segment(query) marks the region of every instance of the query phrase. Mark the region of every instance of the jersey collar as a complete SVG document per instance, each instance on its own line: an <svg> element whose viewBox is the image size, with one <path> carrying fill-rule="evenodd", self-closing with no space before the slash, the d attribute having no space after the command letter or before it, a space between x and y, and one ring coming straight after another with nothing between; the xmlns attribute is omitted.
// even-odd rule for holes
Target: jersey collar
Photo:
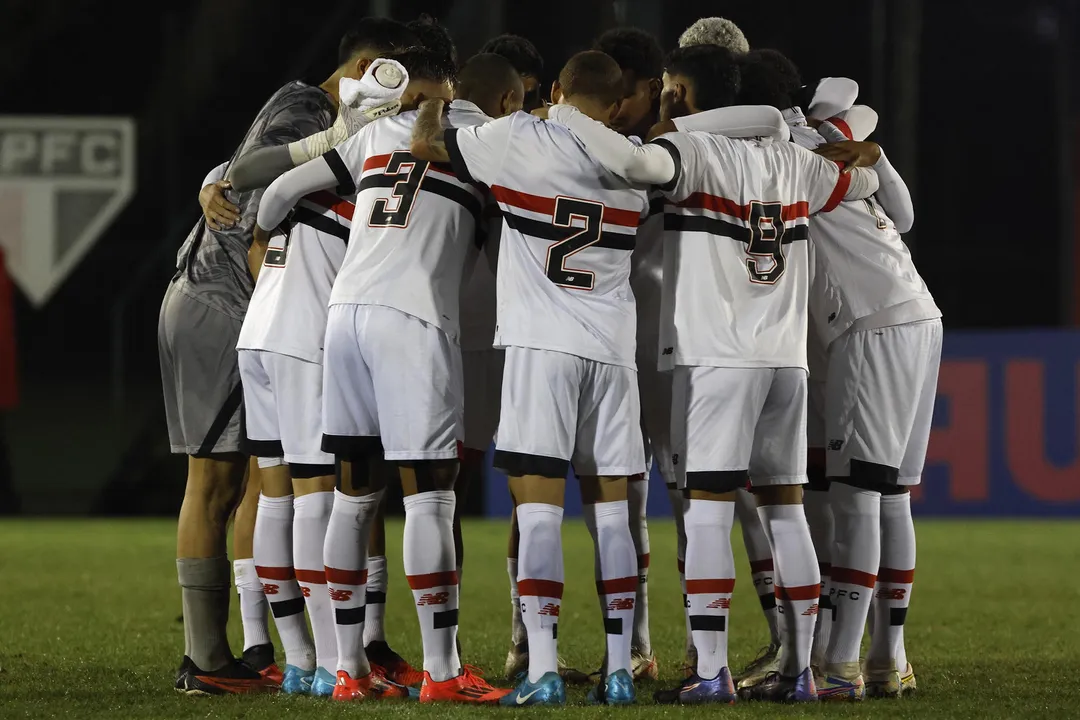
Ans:
<svg viewBox="0 0 1080 720"><path fill-rule="evenodd" d="M484 112L475 104L469 101L459 99L455 99L450 103L450 108L456 110L480 114L486 116Z"/></svg>

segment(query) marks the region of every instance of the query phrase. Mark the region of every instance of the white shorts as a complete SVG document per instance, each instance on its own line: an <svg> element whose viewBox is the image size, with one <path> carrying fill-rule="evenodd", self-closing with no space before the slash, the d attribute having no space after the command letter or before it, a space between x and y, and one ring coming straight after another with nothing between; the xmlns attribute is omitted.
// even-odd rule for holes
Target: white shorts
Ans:
<svg viewBox="0 0 1080 720"><path fill-rule="evenodd" d="M285 462L292 464L333 465L334 457L321 450L323 365L278 353L255 350L238 350L239 366L243 389L246 427L245 451L259 458L284 458Z"/></svg>
<svg viewBox="0 0 1080 720"><path fill-rule="evenodd" d="M645 468L637 374L633 369L589 360L565 353L509 346L506 351L502 396L502 410L496 441L495 465L512 476L535 475L546 477L564 477L571 462L578 476L627 476L643 473Z"/></svg>
<svg viewBox="0 0 1080 720"><path fill-rule="evenodd" d="M463 444L465 448L486 451L493 441L498 428L505 354L503 350L491 348L483 350L462 352L464 399L464 437Z"/></svg>
<svg viewBox="0 0 1080 720"><path fill-rule="evenodd" d="M638 383L642 413L642 425L648 443L647 447L666 484L676 484L674 468L672 463L671 424L672 373L656 371L656 362L648 362L638 364Z"/></svg>
<svg viewBox="0 0 1080 720"><path fill-rule="evenodd" d="M459 348L442 330L406 313L385 306L348 304L330 306L324 352L324 381L323 448L340 455L372 447L372 439L380 437L386 460L455 459L462 431L461 357Z"/></svg>
<svg viewBox="0 0 1080 720"><path fill-rule="evenodd" d="M806 442L807 372L800 368L736 368L679 366L675 368L673 382L672 425L673 460L680 487L715 492L727 492L745 486L748 477L755 486L802 484L806 482Z"/></svg>
<svg viewBox="0 0 1080 720"><path fill-rule="evenodd" d="M943 333L940 319L881 328L847 332L831 344L826 403L827 444L827 477L851 477L863 475L868 481L915 485L920 482L930 434L935 401Z"/></svg>

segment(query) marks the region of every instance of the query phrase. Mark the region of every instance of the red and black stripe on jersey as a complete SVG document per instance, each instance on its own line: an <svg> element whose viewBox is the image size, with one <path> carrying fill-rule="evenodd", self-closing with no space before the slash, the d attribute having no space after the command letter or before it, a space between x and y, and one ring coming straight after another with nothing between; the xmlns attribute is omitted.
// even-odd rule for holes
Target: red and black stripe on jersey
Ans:
<svg viewBox="0 0 1080 720"><path fill-rule="evenodd" d="M535 195L496 185L491 188L492 195L498 203L507 226L521 234L549 241L557 242L581 232L581 228L574 226L559 226L552 223L555 212L557 198ZM589 247L629 251L635 248L636 229L639 224L640 216L639 212L604 206L601 226L627 228L631 232L622 232L602 228L599 241ZM544 218L531 217L519 211L538 214Z"/></svg>
<svg viewBox="0 0 1080 720"><path fill-rule="evenodd" d="M290 217L293 222L305 225L324 233L338 238L347 244L354 210L354 204L328 191L317 191L302 198L301 203L294 208Z"/></svg>
<svg viewBox="0 0 1080 720"><path fill-rule="evenodd" d="M420 183L417 192L435 194L463 206L473 217L478 228L482 225L482 202L467 190L454 182L462 183L449 164L429 162L413 158L413 162L427 165L428 169ZM391 188L403 180L400 175L390 175L379 172L364 175L356 189L358 193L371 188ZM385 170L391 158L391 153L366 158L361 173L368 173L374 170Z"/></svg>
<svg viewBox="0 0 1080 720"><path fill-rule="evenodd" d="M664 224L665 230L681 232L703 232L734 240L749 245L752 239L751 221L752 209L755 203L741 204L729 199L697 191L678 203L667 202ZM789 205L782 205L780 213L784 226L781 242L785 244L809 239L808 221L809 207L807 202L802 201ZM756 203L772 205L777 203Z"/></svg>

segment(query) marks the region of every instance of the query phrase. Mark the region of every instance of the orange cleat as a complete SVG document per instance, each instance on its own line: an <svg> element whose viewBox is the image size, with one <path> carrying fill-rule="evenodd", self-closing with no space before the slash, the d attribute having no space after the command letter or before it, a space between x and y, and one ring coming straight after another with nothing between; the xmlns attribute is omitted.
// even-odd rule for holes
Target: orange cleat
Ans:
<svg viewBox="0 0 1080 720"><path fill-rule="evenodd" d="M370 663L382 667L385 671L385 677L389 680L400 685L408 687L418 687L424 680L424 672L414 668L383 641L373 641L366 646L365 653Z"/></svg>
<svg viewBox="0 0 1080 720"><path fill-rule="evenodd" d="M438 702L451 702L481 704L496 704L503 697L511 693L511 689L494 688L484 680L482 672L477 667L466 665L458 676L442 682L434 682L428 673L424 672L424 679L420 694L420 703Z"/></svg>
<svg viewBox="0 0 1080 720"><path fill-rule="evenodd" d="M185 657L175 683L175 689L188 695L216 695L260 693L278 691L279 685L256 671L242 661L236 660L215 671L204 671L196 666L189 658Z"/></svg>
<svg viewBox="0 0 1080 720"><path fill-rule="evenodd" d="M382 668L372 664L371 671L367 675L354 679L345 671L337 671L337 681L332 694L332 699L343 702L369 700L394 699L406 699L410 697L409 689L388 680L385 676Z"/></svg>
<svg viewBox="0 0 1080 720"><path fill-rule="evenodd" d="M272 664L258 671L264 678L277 685L281 685L284 679L284 675L280 668L275 664Z"/></svg>
<svg viewBox="0 0 1080 720"><path fill-rule="evenodd" d="M265 678L278 685L282 684L284 677L284 673L275 663L275 650L272 644L267 643L250 647L244 650L242 657L242 661Z"/></svg>

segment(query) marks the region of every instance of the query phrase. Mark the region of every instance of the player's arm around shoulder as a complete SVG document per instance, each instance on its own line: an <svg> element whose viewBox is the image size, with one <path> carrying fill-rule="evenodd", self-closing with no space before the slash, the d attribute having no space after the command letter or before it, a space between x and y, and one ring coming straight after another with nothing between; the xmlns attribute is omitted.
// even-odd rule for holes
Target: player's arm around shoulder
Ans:
<svg viewBox="0 0 1080 720"><path fill-rule="evenodd" d="M414 157L431 162L450 162L450 157L445 140L445 131L442 122L445 106L445 102L441 99L436 98L426 100L420 103L411 138L410 151Z"/></svg>
<svg viewBox="0 0 1080 720"><path fill-rule="evenodd" d="M873 143L856 143L850 142L822 145L812 152L796 146L791 147L799 152L799 157L809 175L809 198L811 214L819 212L829 212L846 200L858 200L870 197L879 189L879 179L872 167L880 157L880 147Z"/></svg>

